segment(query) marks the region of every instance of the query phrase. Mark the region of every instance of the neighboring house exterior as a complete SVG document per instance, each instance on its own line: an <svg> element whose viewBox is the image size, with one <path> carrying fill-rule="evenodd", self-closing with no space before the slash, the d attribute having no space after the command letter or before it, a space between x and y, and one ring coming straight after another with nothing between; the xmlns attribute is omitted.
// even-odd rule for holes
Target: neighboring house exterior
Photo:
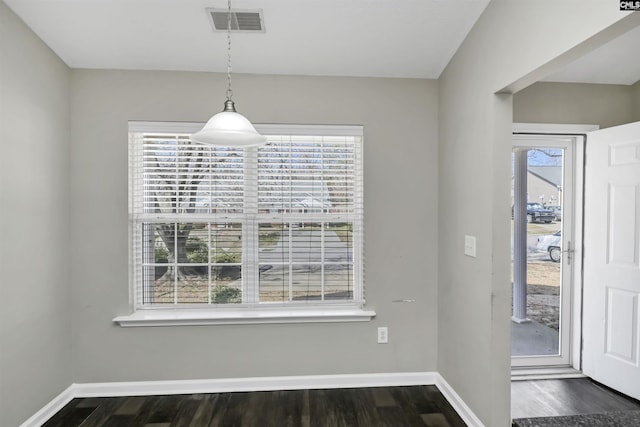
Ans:
<svg viewBox="0 0 640 427"><path fill-rule="evenodd" d="M554 205L561 206L562 202L562 166L529 166L527 176L527 202L538 202L544 205ZM512 187L511 198L513 206L513 176L512 179Z"/></svg>
<svg viewBox="0 0 640 427"><path fill-rule="evenodd" d="M527 178L528 202L539 202L545 205L556 205L561 206L562 202L562 166L529 166L528 171Z"/></svg>

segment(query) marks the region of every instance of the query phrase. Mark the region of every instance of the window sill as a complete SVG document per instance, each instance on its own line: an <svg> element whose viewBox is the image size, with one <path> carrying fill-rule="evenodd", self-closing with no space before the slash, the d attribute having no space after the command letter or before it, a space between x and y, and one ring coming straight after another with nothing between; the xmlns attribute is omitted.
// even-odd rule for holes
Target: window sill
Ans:
<svg viewBox="0 0 640 427"><path fill-rule="evenodd" d="M112 321L123 327L183 326L255 324L296 323L358 322L369 321L376 315L375 311L352 308L323 308L302 310L292 309L269 309L253 310L249 309L221 310L217 311L201 309L162 309L138 310L131 314L115 317Z"/></svg>

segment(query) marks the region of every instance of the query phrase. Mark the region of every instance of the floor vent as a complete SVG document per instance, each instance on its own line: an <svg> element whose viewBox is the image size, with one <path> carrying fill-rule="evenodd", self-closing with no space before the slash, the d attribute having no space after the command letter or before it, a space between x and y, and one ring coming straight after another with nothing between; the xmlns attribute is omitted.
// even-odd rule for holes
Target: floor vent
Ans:
<svg viewBox="0 0 640 427"><path fill-rule="evenodd" d="M265 32L262 10L231 10L231 31L238 32ZM214 31L227 31L228 15L228 9L207 9Z"/></svg>

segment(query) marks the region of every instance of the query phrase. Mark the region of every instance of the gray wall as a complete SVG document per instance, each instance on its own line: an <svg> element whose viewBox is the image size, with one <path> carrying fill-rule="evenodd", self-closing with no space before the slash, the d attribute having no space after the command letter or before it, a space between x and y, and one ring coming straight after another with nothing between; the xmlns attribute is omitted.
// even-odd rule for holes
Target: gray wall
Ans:
<svg viewBox="0 0 640 427"><path fill-rule="evenodd" d="M640 80L634 84L631 88L632 94L632 101L633 117L633 121L640 121Z"/></svg>
<svg viewBox="0 0 640 427"><path fill-rule="evenodd" d="M513 110L514 122L531 123L596 124L603 128L624 124L637 120L638 112L634 116L633 86L621 85L587 84L538 82L513 95Z"/></svg>
<svg viewBox="0 0 640 427"><path fill-rule="evenodd" d="M624 16L607 2L585 1L576 9L574 2L492 0L440 78L439 199L439 313L438 370L488 427L510 426L510 244L510 166L512 114L512 95L495 95L506 87L514 90L527 86L570 59L568 51ZM464 238L467 234L477 236L477 259L463 256ZM602 42L613 34L609 32L590 40L591 45Z"/></svg>
<svg viewBox="0 0 640 427"><path fill-rule="evenodd" d="M70 70L0 1L0 143L2 147L0 158L0 292L2 299L0 314L0 426L17 426L41 408L71 384L71 342L69 268L69 190L68 171Z"/></svg>
<svg viewBox="0 0 640 427"><path fill-rule="evenodd" d="M358 323L139 328L122 328L111 323L114 316L129 313L127 209L127 120L204 121L223 107L226 76L202 73L167 72L72 71L72 117L71 186L74 382L192 379L288 375L420 371L435 371L437 366L437 191L438 187L437 120L437 82L425 80L289 77L234 75L234 96L238 110L256 123L363 124L365 131L365 267L367 307L376 310L377 316L372 322ZM389 345L376 344L376 327L389 326ZM415 298L416 304L397 304L391 300Z"/></svg>

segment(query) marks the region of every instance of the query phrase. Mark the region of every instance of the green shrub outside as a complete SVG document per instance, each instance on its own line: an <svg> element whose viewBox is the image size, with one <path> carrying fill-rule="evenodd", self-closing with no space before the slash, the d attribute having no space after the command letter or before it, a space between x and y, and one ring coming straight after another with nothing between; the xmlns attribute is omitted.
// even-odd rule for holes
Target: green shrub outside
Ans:
<svg viewBox="0 0 640 427"><path fill-rule="evenodd" d="M219 304L226 304L241 303L241 290L239 289L227 286L217 286L212 290L211 297L212 303Z"/></svg>
<svg viewBox="0 0 640 427"><path fill-rule="evenodd" d="M198 238L194 237L189 237L186 242L185 246L186 256L190 263L208 263L208 255L209 249L207 243Z"/></svg>
<svg viewBox="0 0 640 427"><path fill-rule="evenodd" d="M154 252L155 262L158 263L167 263L169 254L168 250L165 247L157 246L154 248Z"/></svg>

